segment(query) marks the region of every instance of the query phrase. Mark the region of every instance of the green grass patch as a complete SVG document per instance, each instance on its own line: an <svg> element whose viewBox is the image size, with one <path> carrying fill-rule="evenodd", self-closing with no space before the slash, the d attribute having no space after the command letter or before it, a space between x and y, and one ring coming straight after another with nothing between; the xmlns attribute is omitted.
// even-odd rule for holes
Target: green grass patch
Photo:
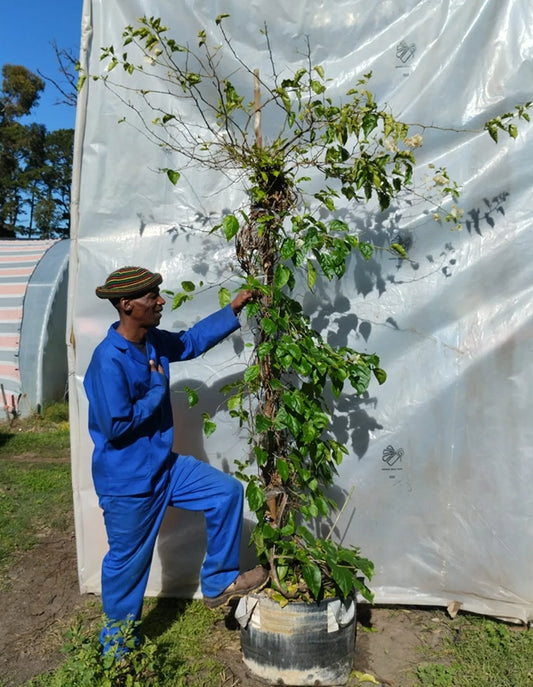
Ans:
<svg viewBox="0 0 533 687"><path fill-rule="evenodd" d="M22 455L30 453L36 454L43 459L51 459L65 453L69 448L69 427L59 430L38 432L18 431L5 432L0 430L0 460L9 456Z"/></svg>
<svg viewBox="0 0 533 687"><path fill-rule="evenodd" d="M15 553L33 548L40 536L52 530L63 531L72 524L72 492L69 456L69 438L68 407L66 403L55 403L43 409L41 414L22 419L18 418L12 423L0 423L0 574L11 563Z"/></svg>
<svg viewBox="0 0 533 687"><path fill-rule="evenodd" d="M470 615L459 616L451 623L449 632L438 649L432 650L433 660L419 664L416 672L420 685L424 687L531 687L533 683L533 632L509 626L496 620Z"/></svg>
<svg viewBox="0 0 533 687"><path fill-rule="evenodd" d="M4 458L34 454L44 460L63 459L68 451L70 444L68 414L68 406L66 402L61 402L46 406L41 413L25 418L18 418L12 423L0 423L0 463Z"/></svg>
<svg viewBox="0 0 533 687"><path fill-rule="evenodd" d="M8 565L16 552L27 550L35 545L39 534L54 529L64 530L71 524L72 496L70 465L66 463L43 463L6 461L2 459L0 463L0 569Z"/></svg>

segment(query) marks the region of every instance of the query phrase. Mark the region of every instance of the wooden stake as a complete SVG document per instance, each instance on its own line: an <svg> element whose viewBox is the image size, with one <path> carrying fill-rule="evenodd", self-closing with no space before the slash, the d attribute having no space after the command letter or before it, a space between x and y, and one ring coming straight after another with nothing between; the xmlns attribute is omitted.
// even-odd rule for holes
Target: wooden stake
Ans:
<svg viewBox="0 0 533 687"><path fill-rule="evenodd" d="M254 73L254 127L257 147L262 148L261 119L261 96L259 74L259 70L255 68Z"/></svg>

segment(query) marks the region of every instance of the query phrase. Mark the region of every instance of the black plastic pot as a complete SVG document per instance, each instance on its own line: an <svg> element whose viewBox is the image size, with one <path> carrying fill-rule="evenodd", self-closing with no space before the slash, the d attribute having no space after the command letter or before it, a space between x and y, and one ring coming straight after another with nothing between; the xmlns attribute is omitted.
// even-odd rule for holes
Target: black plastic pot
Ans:
<svg viewBox="0 0 533 687"><path fill-rule="evenodd" d="M283 608L265 595L250 595L241 600L235 615L241 624L241 646L245 665L255 676L269 683L295 686L308 685L342 685L346 683L352 669L355 645L356 611L355 599L344 600L330 599L317 603L291 602Z"/></svg>

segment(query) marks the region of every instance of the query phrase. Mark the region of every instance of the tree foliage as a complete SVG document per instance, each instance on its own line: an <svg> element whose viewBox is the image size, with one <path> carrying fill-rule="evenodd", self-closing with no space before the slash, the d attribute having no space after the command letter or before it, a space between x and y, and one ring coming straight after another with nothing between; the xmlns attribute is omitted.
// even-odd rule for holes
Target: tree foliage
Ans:
<svg viewBox="0 0 533 687"><path fill-rule="evenodd" d="M14 238L18 236L52 238L69 235L69 211L72 162L73 130L69 129L48 132L45 126L36 123L24 124L21 120L31 114L44 88L44 83L40 77L22 66L5 64L2 69L2 83L0 93L0 237Z"/></svg>

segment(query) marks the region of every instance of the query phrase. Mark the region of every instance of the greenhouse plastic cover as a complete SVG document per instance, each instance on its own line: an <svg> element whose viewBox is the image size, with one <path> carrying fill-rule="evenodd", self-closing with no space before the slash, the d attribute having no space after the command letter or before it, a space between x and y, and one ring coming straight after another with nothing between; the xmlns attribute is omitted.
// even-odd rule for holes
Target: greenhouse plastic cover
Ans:
<svg viewBox="0 0 533 687"><path fill-rule="evenodd" d="M334 432L350 448L333 493L341 503L347 499L335 529L337 537L374 561L377 570L371 584L376 603L445 606L455 601L465 610L523 621L533 619L533 425L531 421L533 376L532 181L533 127L521 121L516 141L502 134L497 146L483 129L484 122L528 100L533 79L533 6L530 0L381 0L278 0L262 1L84 0L81 63L92 74L101 74L100 47L113 45L120 50L122 29L142 15L160 16L176 40L195 44L200 28L219 41L214 17L227 12L224 26L243 62L266 76L271 68L262 30L266 22L280 75L305 64L308 40L314 64L323 65L334 93L343 94L365 73L373 72L369 88L400 120L433 126L422 131L425 143L418 151L417 183L443 165L462 188L463 230L452 231L412 198L380 215L372 205L344 208L340 213L362 237L387 246L392 240L409 247L409 261L379 250L369 262L354 259L342 284L332 282L304 302L316 328L328 328L330 341L378 354L389 378L381 388L374 382L365 398L342 397ZM221 173L186 166L176 187L158 170L180 166L176 158L148 140L125 101L99 81L88 79L81 90L77 115L68 319L73 476L80 590L99 593L101 561L107 542L90 472L92 444L87 430L87 401L81 383L93 350L115 317L112 305L95 297L94 290L115 267L136 263L163 273L165 289L179 290L182 280L203 281L204 287L194 300L173 312L168 302L161 327L182 330L218 307L218 287L238 284L232 249L208 232L225 214L247 204L241 185ZM243 370L253 336L251 324L244 321L242 330L197 360L171 366L171 383L176 425L175 448L230 471L234 459L243 459L247 446L234 421L221 411L219 388ZM169 510L158 539L147 594L189 597L198 594L198 574L205 546L202 516ZM236 87L251 89L250 80L227 55L225 66ZM214 416L219 429L207 439L202 435L202 412ZM197 388L201 403L189 410L184 387ZM113 77L135 87L135 79L116 68ZM253 560L243 543L243 566Z"/></svg>

